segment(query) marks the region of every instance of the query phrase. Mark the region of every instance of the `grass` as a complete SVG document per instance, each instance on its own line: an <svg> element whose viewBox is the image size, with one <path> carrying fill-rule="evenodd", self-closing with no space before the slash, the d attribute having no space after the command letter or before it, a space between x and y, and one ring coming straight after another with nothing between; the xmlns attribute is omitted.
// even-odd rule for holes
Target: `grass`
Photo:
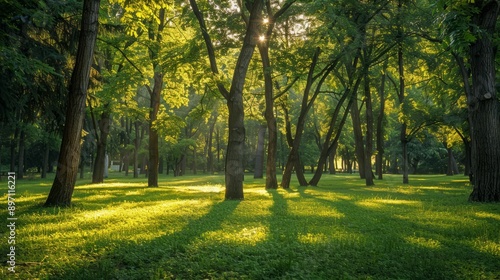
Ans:
<svg viewBox="0 0 500 280"><path fill-rule="evenodd" d="M376 181L376 186L368 187L355 175L325 175L319 187L293 187L289 190L264 190L264 180L247 177L245 183L245 201L224 201L223 176L162 177L159 188L146 188L145 179L132 179L115 174L104 184L92 185L80 180L74 194L72 208L42 208L52 181L36 179L17 182L17 197L16 274L10 274L4 265L0 276L4 279L108 279L500 279L500 204L467 203L470 190L465 177L427 176L412 176L408 186L400 185L401 177L387 175L383 181ZM3 257L9 252L6 238L0 245ZM1 227L2 236L7 236L6 227ZM1 200L7 202L5 194Z"/></svg>

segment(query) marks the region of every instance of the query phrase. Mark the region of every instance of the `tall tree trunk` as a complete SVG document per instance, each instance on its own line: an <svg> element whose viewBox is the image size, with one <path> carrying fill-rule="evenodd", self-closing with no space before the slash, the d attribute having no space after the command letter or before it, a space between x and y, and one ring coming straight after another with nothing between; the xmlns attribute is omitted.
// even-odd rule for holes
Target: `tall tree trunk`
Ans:
<svg viewBox="0 0 500 280"><path fill-rule="evenodd" d="M277 20L295 1L287 1L274 15L272 12L271 1L265 1L266 9L269 19L266 33L265 40L258 45L259 51L261 56L265 86L265 118L267 123L268 135L268 143L266 169L266 189L277 189L278 185L276 174L277 152L277 143L278 139L276 118L274 112L274 99L272 75L272 70L269 55L269 41L272 37L274 27Z"/></svg>
<svg viewBox="0 0 500 280"><path fill-rule="evenodd" d="M100 133L99 137L96 138L97 145L95 162L94 164L92 178L92 183L103 183L105 175L105 169L106 163L105 165L106 152L107 140L109 133L110 121L110 114L108 109L104 106L105 108L101 115L98 125ZM95 135L97 136L97 130ZM98 128L93 128L96 130Z"/></svg>
<svg viewBox="0 0 500 280"><path fill-rule="evenodd" d="M361 121L359 108L356 99L351 107L351 116L353 128L355 145L355 149L356 157L358 164L359 171L359 175L361 179L365 179L365 157L363 135L361 127Z"/></svg>
<svg viewBox="0 0 500 280"><path fill-rule="evenodd" d="M398 100L400 105L405 102L405 80L404 71L403 48L403 35L402 24L400 24L398 28L398 37L400 41L398 43L398 50L397 54L398 58L399 85ZM409 184L408 167L408 157L407 146L408 142L407 131L407 125L405 121L402 121L400 129L400 140L402 147L402 164L401 164L403 176L403 184ZM398 13L402 14L402 9L403 5L402 0L398 0ZM407 112L403 112L404 115Z"/></svg>
<svg viewBox="0 0 500 280"><path fill-rule="evenodd" d="M86 99L93 53L97 36L99 8L100 0L84 0L79 42L75 64L71 79L68 95L68 101L66 111L66 118L56 175L48 197L44 206L70 206L77 175L81 149L81 136L85 111Z"/></svg>
<svg viewBox="0 0 500 280"><path fill-rule="evenodd" d="M264 157L265 153L264 148L265 137L267 126L262 124L259 128L258 133L258 140L255 158L254 173L254 178L263 178L263 173Z"/></svg>
<svg viewBox="0 0 500 280"><path fill-rule="evenodd" d="M366 125L365 152L364 150L365 182L366 186L370 186L374 185L373 175L372 168L372 162L373 140L373 121L374 123L372 101L370 87L370 80L368 70L369 70L367 65L365 65L364 82L365 111L366 117ZM367 56L365 53L365 60Z"/></svg>
<svg viewBox="0 0 500 280"><path fill-rule="evenodd" d="M150 92L150 103L149 126L149 154L148 177L148 187L158 187L158 179L159 157L159 138L157 130L155 126L159 109L161 92L163 85L163 75L158 72L154 72L154 84L153 88Z"/></svg>
<svg viewBox="0 0 500 280"><path fill-rule="evenodd" d="M268 133L267 159L266 166L266 189L277 189L278 185L276 174L277 141L277 124L274 112L274 98L272 80L271 66L269 56L269 47L267 39L265 43L259 44L259 49L261 57L265 84L265 102L266 106L264 115L266 120ZM267 33L272 32L272 28L267 29L271 31Z"/></svg>
<svg viewBox="0 0 500 280"><path fill-rule="evenodd" d="M473 176L473 190L469 197L471 201L487 202L500 201L500 156L500 110L495 81L495 62L496 46L492 38L494 34L500 6L499 1L476 1L471 4L480 12L474 16L472 20L475 25L484 30L484 34L477 37L476 41L470 46L470 60L472 80L472 91L468 99L469 116L471 131L471 148L472 164L471 169Z"/></svg>
<svg viewBox="0 0 500 280"><path fill-rule="evenodd" d="M380 109L379 113L377 117L376 142L377 155L376 156L376 172L379 180L383 180L383 172L384 150L384 127L385 105L385 83L387 75L386 72L388 61L388 59L385 59L383 70L379 92L380 104Z"/></svg>
<svg viewBox="0 0 500 280"><path fill-rule="evenodd" d="M216 83L220 92L226 98L229 116L228 117L228 125L229 133L225 165L225 199L244 199L243 191L244 171L243 159L244 153L245 134L243 100L243 88L249 64L255 48L259 30L262 22L262 10L264 1L255 1L253 2L247 2L250 11L250 15L242 47L236 63L229 93L221 82ZM202 15L195 0L190 0L191 7L197 18L208 50L211 69L214 74L219 74L218 70L213 46Z"/></svg>

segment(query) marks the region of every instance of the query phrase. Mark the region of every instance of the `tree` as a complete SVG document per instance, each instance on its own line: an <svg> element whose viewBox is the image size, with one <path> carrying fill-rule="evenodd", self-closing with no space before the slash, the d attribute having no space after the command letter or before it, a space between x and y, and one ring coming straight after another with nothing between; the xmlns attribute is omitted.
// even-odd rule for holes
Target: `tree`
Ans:
<svg viewBox="0 0 500 280"><path fill-rule="evenodd" d="M495 66L496 44L493 39L500 7L499 1L482 1L478 0L467 5L477 11L472 15L471 24L481 29L481 34L477 34L474 42L470 45L469 54L471 69L472 92L468 97L470 125L471 129L471 141L473 185L473 190L469 198L472 201L479 201L483 202L500 201L500 157L500 108L495 79L496 73Z"/></svg>
<svg viewBox="0 0 500 280"><path fill-rule="evenodd" d="M246 1L245 6L250 11L249 19L242 45L234 71L229 92L221 81L217 82L217 86L222 96L226 99L229 114L228 121L229 136L226 155L225 170L225 199L244 199L243 189L244 171L243 164L243 160L245 136L244 117L243 98L243 88L248 67L253 54L258 36L259 28L262 22L262 15L263 1ZM197 19L207 48L210 62L211 70L215 75L219 75L214 49L203 15L197 5L196 0L190 0L190 4Z"/></svg>
<svg viewBox="0 0 500 280"><path fill-rule="evenodd" d="M95 43L97 35L100 0L84 0L80 34L77 54L74 69L72 75L68 93L68 100L66 112L66 119L56 174L55 178L48 197L44 206L68 206L70 205L78 171L78 166L80 158L82 129L85 112L85 105L89 80L90 70Z"/></svg>

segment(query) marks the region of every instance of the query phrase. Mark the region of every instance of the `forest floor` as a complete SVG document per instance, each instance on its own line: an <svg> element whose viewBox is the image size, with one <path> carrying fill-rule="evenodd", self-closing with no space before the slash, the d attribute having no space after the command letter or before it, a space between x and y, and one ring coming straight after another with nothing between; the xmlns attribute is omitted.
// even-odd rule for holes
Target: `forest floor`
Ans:
<svg viewBox="0 0 500 280"><path fill-rule="evenodd" d="M367 188L357 175L324 175L319 187L299 187L295 184L290 190L264 190L265 179L254 179L249 175L245 181L245 199L241 201L224 201L223 175L204 175L176 177L160 176L160 188L146 188L146 178L135 179L113 172L104 184L91 185L88 180L80 180L75 190L72 208L42 208L52 183L50 179L18 180L16 186L15 273L10 272L5 261L0 274L1 279L280 279L500 279L500 204L471 203L467 201L471 189L465 176L410 176L410 185L401 185L402 176L388 175L374 186ZM8 244L9 227L1 226L1 255L6 261L12 245ZM2 220L8 226L7 210L2 210ZM2 203L7 209L7 196L4 192ZM2 188L7 190L7 181L2 178Z"/></svg>

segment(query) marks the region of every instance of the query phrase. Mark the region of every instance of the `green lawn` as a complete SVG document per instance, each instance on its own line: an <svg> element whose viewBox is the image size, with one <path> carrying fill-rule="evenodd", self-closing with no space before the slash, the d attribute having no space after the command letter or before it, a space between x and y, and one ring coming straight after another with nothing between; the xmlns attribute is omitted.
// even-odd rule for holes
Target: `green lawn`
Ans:
<svg viewBox="0 0 500 280"><path fill-rule="evenodd" d="M223 176L209 176L161 177L160 188L146 188L145 178L134 179L112 174L105 184L91 185L83 179L75 189L72 208L62 209L41 207L50 189L51 181L38 179L17 181L16 274L9 273L5 264L0 279L27 279L179 279L500 279L500 204L467 203L470 188L464 176L410 176L410 185L402 186L400 176L387 176L373 187L368 187L355 175L325 175L319 187L294 187L290 190L265 191L264 180L255 180L249 175L245 182L245 201L224 201ZM9 252L6 227L2 226L1 252L5 259ZM7 197L4 193L2 202L6 209ZM0 183L5 191L7 184L5 179ZM7 224L5 209L1 219Z"/></svg>

